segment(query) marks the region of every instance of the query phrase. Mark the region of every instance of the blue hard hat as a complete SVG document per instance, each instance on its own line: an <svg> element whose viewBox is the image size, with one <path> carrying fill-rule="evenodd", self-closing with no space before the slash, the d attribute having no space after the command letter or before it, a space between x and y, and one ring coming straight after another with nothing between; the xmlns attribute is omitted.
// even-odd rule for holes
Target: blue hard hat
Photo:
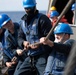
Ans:
<svg viewBox="0 0 76 75"><path fill-rule="evenodd" d="M8 16L9 15L4 14L0 14L0 28L7 23L7 22L11 20Z"/></svg>
<svg viewBox="0 0 76 75"><path fill-rule="evenodd" d="M36 6L36 1L34 0L23 0L23 7L25 8L32 7Z"/></svg>
<svg viewBox="0 0 76 75"><path fill-rule="evenodd" d="M52 17L59 16L59 13L55 10L56 11L52 11L50 14L51 19Z"/></svg>
<svg viewBox="0 0 76 75"><path fill-rule="evenodd" d="M72 11L76 9L75 8L76 3L74 3L71 8Z"/></svg>
<svg viewBox="0 0 76 75"><path fill-rule="evenodd" d="M68 24L64 23L59 23L61 24L57 24L59 25L55 27L57 28L54 29L54 34L63 34L61 33L73 34L73 30L72 29Z"/></svg>

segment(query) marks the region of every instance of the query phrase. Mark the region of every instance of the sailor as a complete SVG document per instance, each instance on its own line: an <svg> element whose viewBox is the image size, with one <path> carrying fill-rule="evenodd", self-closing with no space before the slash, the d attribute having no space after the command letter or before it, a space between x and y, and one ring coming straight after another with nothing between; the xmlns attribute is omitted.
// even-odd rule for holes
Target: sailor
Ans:
<svg viewBox="0 0 76 75"><path fill-rule="evenodd" d="M52 23L53 27L54 25L58 19L59 17L59 12L57 11L51 11L50 15L50 19ZM64 14L60 21L62 23L68 23L66 17L65 19L65 15Z"/></svg>
<svg viewBox="0 0 76 75"><path fill-rule="evenodd" d="M22 64L18 63L18 65L15 71L14 75L29 75L33 74L32 75L36 75L35 72L33 73L33 68L35 67L37 68L35 68L37 72L39 75L43 75L43 74L46 64L47 61L46 61L50 48L49 46L45 46L45 48L43 45L39 45L35 46L36 45L31 45L32 44L37 43L35 42L39 42L39 40L42 36L46 36L52 27L52 26L48 17L45 15L41 13L39 13L39 12L36 8L36 0L23 0L23 6L26 13L21 19L22 19L20 30L19 29L18 42L20 47L24 47L22 48L25 49L26 53L27 56ZM54 36L52 32L52 36L51 34L50 38L53 42L54 40ZM30 50L28 46L30 45L30 48ZM31 62L29 61L32 60Z"/></svg>
<svg viewBox="0 0 76 75"><path fill-rule="evenodd" d="M55 39L55 41L54 42L48 39L49 40L45 40L45 37L41 38L40 41L42 43L45 45L49 45L52 49L52 51L49 56L47 62L47 64L45 70L44 75L62 75L64 71L64 67L68 56L74 42L74 40L72 39L70 39L70 35L74 34L73 33L72 29L71 28L68 24L62 23L61 24L57 24L59 25L54 29Z"/></svg>
<svg viewBox="0 0 76 75"><path fill-rule="evenodd" d="M6 31L4 33L4 38L3 51L3 58L5 66L9 68L8 71L8 75L13 75L15 68L17 64L17 62L15 62L11 61L14 56L16 55L16 50L18 46L17 39L18 32L17 34L19 28L19 24L17 23L13 23L10 17L6 14L0 14L0 27L1 29L5 29Z"/></svg>
<svg viewBox="0 0 76 75"><path fill-rule="evenodd" d="M47 13L48 18L50 18L50 14L51 12L56 10L56 7L55 6L51 6L48 14Z"/></svg>

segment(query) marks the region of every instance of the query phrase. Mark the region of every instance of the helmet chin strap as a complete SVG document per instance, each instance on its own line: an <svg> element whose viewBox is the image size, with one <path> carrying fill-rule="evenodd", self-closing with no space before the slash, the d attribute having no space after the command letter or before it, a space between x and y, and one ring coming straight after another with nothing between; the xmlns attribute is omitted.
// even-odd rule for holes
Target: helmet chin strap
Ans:
<svg viewBox="0 0 76 75"><path fill-rule="evenodd" d="M64 41L65 32L62 37L61 42L62 44Z"/></svg>

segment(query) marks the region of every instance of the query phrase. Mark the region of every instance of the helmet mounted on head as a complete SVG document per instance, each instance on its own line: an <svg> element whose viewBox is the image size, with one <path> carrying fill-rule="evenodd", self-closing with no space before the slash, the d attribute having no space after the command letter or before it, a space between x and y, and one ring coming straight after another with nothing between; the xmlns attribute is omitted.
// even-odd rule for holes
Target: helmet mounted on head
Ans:
<svg viewBox="0 0 76 75"><path fill-rule="evenodd" d="M52 11L56 10L56 7L54 6L53 5L50 9L50 11Z"/></svg>
<svg viewBox="0 0 76 75"><path fill-rule="evenodd" d="M23 7L25 8L32 7L36 6L36 1L34 0L23 0Z"/></svg>
<svg viewBox="0 0 76 75"><path fill-rule="evenodd" d="M69 35L73 34L73 30L72 29L68 24L64 23L59 23L61 24L57 24L59 25L55 27L57 28L54 29L54 34L61 34L65 33L66 34L71 34Z"/></svg>
<svg viewBox="0 0 76 75"><path fill-rule="evenodd" d="M76 3L72 4L71 10L74 11L75 9Z"/></svg>
<svg viewBox="0 0 76 75"><path fill-rule="evenodd" d="M0 27L1 29L3 25L4 26L7 22L11 20L9 16L5 14L0 14Z"/></svg>
<svg viewBox="0 0 76 75"><path fill-rule="evenodd" d="M59 13L55 10L56 11L52 11L50 14L51 19L52 17L59 16Z"/></svg>

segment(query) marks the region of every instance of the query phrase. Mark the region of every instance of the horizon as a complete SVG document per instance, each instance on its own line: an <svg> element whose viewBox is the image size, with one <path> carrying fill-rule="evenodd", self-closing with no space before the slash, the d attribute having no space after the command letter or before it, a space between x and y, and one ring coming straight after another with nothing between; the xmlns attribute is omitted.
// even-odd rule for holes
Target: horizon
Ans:
<svg viewBox="0 0 76 75"><path fill-rule="evenodd" d="M0 12L3 11L24 11L22 0L0 0ZM46 12L48 8L48 4L49 0L44 0L46 1L42 0L36 0L37 5L36 3L36 5L37 9L41 11L42 9L43 11L46 10ZM5 5L5 6L4 7L4 5Z"/></svg>

